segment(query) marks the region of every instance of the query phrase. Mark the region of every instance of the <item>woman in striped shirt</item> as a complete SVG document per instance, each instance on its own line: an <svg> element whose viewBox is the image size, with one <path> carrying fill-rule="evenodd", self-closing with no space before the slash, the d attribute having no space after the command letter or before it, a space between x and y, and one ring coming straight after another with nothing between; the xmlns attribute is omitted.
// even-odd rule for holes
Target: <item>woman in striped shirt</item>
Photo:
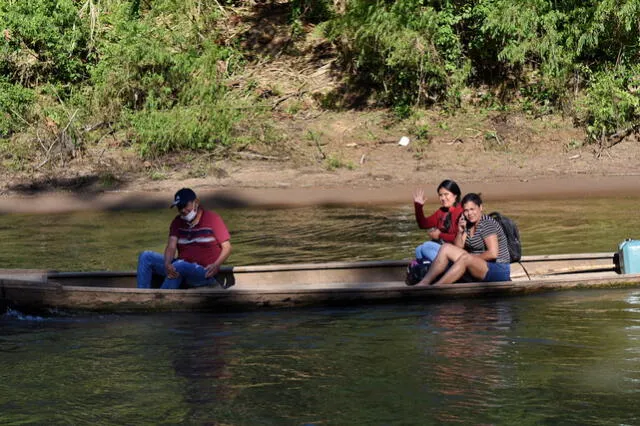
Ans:
<svg viewBox="0 0 640 426"><path fill-rule="evenodd" d="M454 244L444 244L438 254L424 278L419 284L443 284L454 283L468 273L474 280L487 282L510 281L510 259L506 237L499 223L492 218L483 214L482 200L478 194L468 193L462 200L463 212L458 223L458 232Z"/></svg>

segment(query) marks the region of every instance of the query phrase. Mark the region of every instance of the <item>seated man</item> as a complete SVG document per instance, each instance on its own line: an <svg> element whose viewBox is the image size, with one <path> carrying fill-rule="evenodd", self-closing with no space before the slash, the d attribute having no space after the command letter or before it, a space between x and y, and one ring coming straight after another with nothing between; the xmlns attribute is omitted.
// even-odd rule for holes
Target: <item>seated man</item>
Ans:
<svg viewBox="0 0 640 426"><path fill-rule="evenodd" d="M183 188L176 193L171 207L176 206L180 214L175 217L171 223L168 241L163 254L150 251L145 251L141 253L138 260L137 277L137 288L151 288L152 275L156 274L164 277L164 281L161 286L162 289L178 289L183 283L189 287L196 287L217 284L215 277L223 263L231 253L230 235L221 217L214 212L202 209L199 200L194 191L188 188Z"/></svg>

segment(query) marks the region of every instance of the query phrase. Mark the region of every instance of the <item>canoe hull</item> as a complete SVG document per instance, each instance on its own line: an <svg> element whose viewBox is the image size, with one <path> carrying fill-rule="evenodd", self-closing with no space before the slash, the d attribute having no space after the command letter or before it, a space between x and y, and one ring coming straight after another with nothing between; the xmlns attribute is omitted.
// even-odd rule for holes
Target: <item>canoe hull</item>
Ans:
<svg viewBox="0 0 640 426"><path fill-rule="evenodd" d="M172 290L136 289L135 272L74 272L64 273L32 270L0 272L0 308L12 307L23 312L87 311L106 312L177 312L200 311L219 312L271 308L288 308L310 306L330 306L375 303L393 303L411 301L436 301L453 298L521 295L546 291L582 288L607 288L640 286L640 274L622 275L614 273L612 254L593 254L542 256L531 256L512 266L512 281L500 283L471 283L444 285L407 287L403 282L407 261L339 262L318 264L268 265L223 268L223 278L234 286L227 289L216 287Z"/></svg>
<svg viewBox="0 0 640 426"><path fill-rule="evenodd" d="M272 308L290 308L312 306L340 306L344 305L420 301L426 302L460 298L522 295L550 291L586 288L616 288L640 286L640 274L613 278L601 278L575 281L570 280L491 283L477 283L408 287L398 283L391 283L368 288L304 288L284 290L266 290L258 291L233 288L226 290L215 288L176 290L153 290L49 285L32 285L28 282L0 282L3 287L2 297L7 305L22 312L63 311L130 312L220 312Z"/></svg>

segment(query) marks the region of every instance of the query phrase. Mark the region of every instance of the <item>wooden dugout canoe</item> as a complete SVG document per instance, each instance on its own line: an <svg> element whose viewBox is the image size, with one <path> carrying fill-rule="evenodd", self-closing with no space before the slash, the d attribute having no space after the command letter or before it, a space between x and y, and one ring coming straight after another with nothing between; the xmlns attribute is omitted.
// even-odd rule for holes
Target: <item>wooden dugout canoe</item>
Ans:
<svg viewBox="0 0 640 426"><path fill-rule="evenodd" d="M227 267L222 270L223 278L234 285L230 288L210 287L174 290L136 289L135 272L58 272L31 270L0 270L0 307L11 307L24 312L60 310L115 312L176 311L218 311L292 307L316 305L339 305L363 303L390 302L498 295L514 295L562 289L640 286L640 274L621 275L615 272L612 253L527 256L518 263L512 264L512 281L496 283L472 283L408 287L404 283L407 261L332 262L328 263Z"/></svg>

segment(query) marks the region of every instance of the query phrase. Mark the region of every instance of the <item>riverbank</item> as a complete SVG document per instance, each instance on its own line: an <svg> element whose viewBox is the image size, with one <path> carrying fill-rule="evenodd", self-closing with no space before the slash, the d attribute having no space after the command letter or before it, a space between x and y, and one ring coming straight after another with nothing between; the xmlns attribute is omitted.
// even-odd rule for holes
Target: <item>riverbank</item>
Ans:
<svg viewBox="0 0 640 426"><path fill-rule="evenodd" d="M0 123L0 209L5 212L52 212L112 208L151 208L162 205L180 186L192 186L212 205L267 206L406 202L417 185L435 196L435 186L445 177L458 181L464 192L481 191L486 198L572 197L638 194L636 183L640 168L640 145L632 105L638 91L631 70L616 68L624 64L619 53L587 64L574 63L567 69L585 71L550 85L544 69L503 58L486 61L503 48L490 41L490 51L450 48L475 39L466 37L435 43L446 61L432 61L429 73L417 69L412 47L399 48L414 36L400 37L389 46L360 44L348 25L330 37L325 24L342 25L341 13L306 22L292 2L212 6L206 14L200 7L180 5L140 10L149 37L129 37L126 26L103 20L99 31L80 18L86 14L67 9L68 18L52 22L48 43L29 43L29 32L6 29L5 38L19 48L9 59L17 71L12 73L5 124ZM68 42L57 37L71 28L91 31L77 41L90 44L64 57L88 79L69 78L66 66L51 67L47 59ZM38 25L51 15L38 8L33 16L16 6L14 23ZM125 19L116 2L100 12L110 19ZM136 50L149 51L149 62L142 66ZM57 80L66 90L54 93L46 86ZM472 66L473 79L463 69L453 72L451 67ZM219 8L228 18L197 21L218 14ZM574 88L567 93L553 93L552 87ZM629 95L623 99L607 95L613 90ZM192 46L194 54L179 56L185 46ZM165 32L168 21L181 32ZM162 44L147 43L162 33ZM433 45L425 39L410 46ZM458 30L465 29L463 12ZM44 50L36 54L31 50L35 45ZM201 87L200 94L190 92L192 87ZM216 40L214 44L201 44L204 39ZM587 12L580 24L591 19Z"/></svg>
<svg viewBox="0 0 640 426"><path fill-rule="evenodd" d="M433 129L426 140L415 137L410 131L415 124L412 120L388 126L385 121L387 113L383 111L321 112L311 120L284 119L278 123L287 146L268 147L256 145L223 157L213 157L205 153L180 152L150 161L127 149L97 146L82 157L57 167L14 173L6 169L1 173L0 212L65 212L77 210L115 209L143 209L164 207L179 187L191 186L210 207L257 206L274 207L312 205L387 204L410 202L413 188L424 187L430 202L435 202L435 187L445 178L457 180L464 192L480 192L486 200L601 197L606 196L632 196L640 194L640 143L634 135L607 149L583 143L585 135L561 118L552 116L539 119L520 114L482 114L478 111L452 116L427 112L419 125ZM405 146L397 142L407 134L410 142Z"/></svg>

